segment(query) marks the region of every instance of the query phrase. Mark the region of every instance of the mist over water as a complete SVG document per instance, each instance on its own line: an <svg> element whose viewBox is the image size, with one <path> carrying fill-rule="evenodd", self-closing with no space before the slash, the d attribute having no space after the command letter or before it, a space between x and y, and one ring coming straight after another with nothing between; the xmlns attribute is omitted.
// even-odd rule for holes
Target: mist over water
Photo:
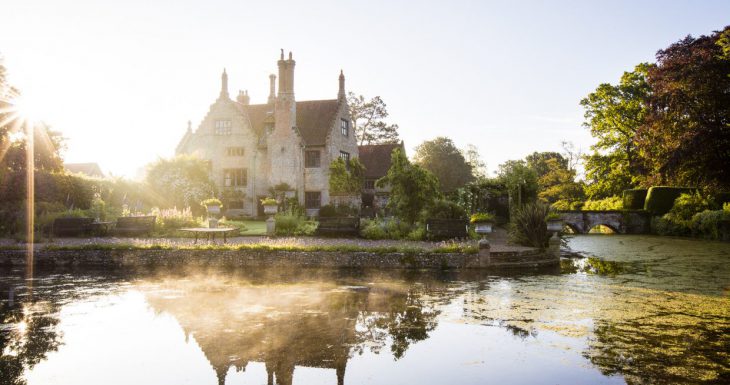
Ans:
<svg viewBox="0 0 730 385"><path fill-rule="evenodd" d="M585 254L586 258L565 258L560 269L528 273L368 271L338 270L237 270L117 272L93 271L38 271L30 292L22 270L0 270L0 349L0 384L267 384L433 384L456 383L572 384L727 383L730 379L730 244L658 237L597 235L571 237L569 247Z"/></svg>

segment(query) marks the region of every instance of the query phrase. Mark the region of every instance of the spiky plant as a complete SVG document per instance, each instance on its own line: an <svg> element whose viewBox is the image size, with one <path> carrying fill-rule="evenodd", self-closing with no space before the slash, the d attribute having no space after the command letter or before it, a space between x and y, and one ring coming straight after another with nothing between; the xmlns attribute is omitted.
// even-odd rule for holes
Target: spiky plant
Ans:
<svg viewBox="0 0 730 385"><path fill-rule="evenodd" d="M550 211L549 206L537 202L535 203L529 203L515 210L511 216L511 222L509 228L510 241L520 245L542 248L547 247L550 235L547 230L546 218Z"/></svg>

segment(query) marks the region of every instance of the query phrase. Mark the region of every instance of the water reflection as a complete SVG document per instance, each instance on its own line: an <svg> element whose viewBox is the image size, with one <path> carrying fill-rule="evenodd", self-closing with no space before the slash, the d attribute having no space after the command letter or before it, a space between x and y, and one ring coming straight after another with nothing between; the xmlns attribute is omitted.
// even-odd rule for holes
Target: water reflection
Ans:
<svg viewBox="0 0 730 385"><path fill-rule="evenodd" d="M276 282L276 277L265 283L255 283L243 276L206 275L205 277L168 278L158 282L146 282L139 285L150 305L157 311L170 314L178 321L188 337L194 338L217 374L219 384L223 384L231 365L237 371L244 371L251 361L265 363L269 384L291 384L295 367L300 366L333 370L338 384L343 384L348 359L353 355L368 350L376 352L387 345L396 359L402 357L410 345L428 338L428 333L434 329L439 312L425 296L426 285L410 285L405 282L386 282L370 283L343 281Z"/></svg>
<svg viewBox="0 0 730 385"><path fill-rule="evenodd" d="M515 275L471 272L447 273L287 270L144 272L127 275L83 271L38 273L30 296L22 272L0 274L0 348L0 384L97 383L138 383L134 374L145 369L158 380L145 379L150 383L233 383L246 373L262 375L269 384L303 383L297 368L318 368L316 383L484 383L486 378L502 383L730 383L730 298L725 290L730 284L727 263L730 245L713 245L693 252L684 241L614 237L596 237L592 257L563 260L562 273ZM90 371L102 364L110 366L83 377L70 375L69 362L86 362ZM197 368L173 377L169 368ZM363 376L363 368L374 373Z"/></svg>

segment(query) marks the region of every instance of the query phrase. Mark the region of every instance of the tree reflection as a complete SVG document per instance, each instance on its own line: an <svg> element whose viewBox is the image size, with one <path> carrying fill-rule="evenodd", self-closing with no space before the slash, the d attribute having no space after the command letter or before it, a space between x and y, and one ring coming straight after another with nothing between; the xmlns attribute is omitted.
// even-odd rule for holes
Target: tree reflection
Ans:
<svg viewBox="0 0 730 385"><path fill-rule="evenodd" d="M48 352L56 351L61 343L60 335L56 332L56 327L59 322L56 306L49 302L40 300L24 302L16 301L14 288L10 287L2 289L3 299L0 303L0 384L25 385L24 372L45 359Z"/></svg>

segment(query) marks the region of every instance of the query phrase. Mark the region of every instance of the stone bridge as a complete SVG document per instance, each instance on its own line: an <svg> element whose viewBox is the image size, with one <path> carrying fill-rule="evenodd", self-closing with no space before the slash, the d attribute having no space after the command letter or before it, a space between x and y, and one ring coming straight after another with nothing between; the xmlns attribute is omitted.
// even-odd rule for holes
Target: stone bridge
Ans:
<svg viewBox="0 0 730 385"><path fill-rule="evenodd" d="M648 212L641 210L624 211L612 210L610 211L560 211L559 213L563 219L566 226L570 227L575 233L582 234L586 234L593 228L599 225L603 225L620 234L644 234L649 232L651 216Z"/></svg>

